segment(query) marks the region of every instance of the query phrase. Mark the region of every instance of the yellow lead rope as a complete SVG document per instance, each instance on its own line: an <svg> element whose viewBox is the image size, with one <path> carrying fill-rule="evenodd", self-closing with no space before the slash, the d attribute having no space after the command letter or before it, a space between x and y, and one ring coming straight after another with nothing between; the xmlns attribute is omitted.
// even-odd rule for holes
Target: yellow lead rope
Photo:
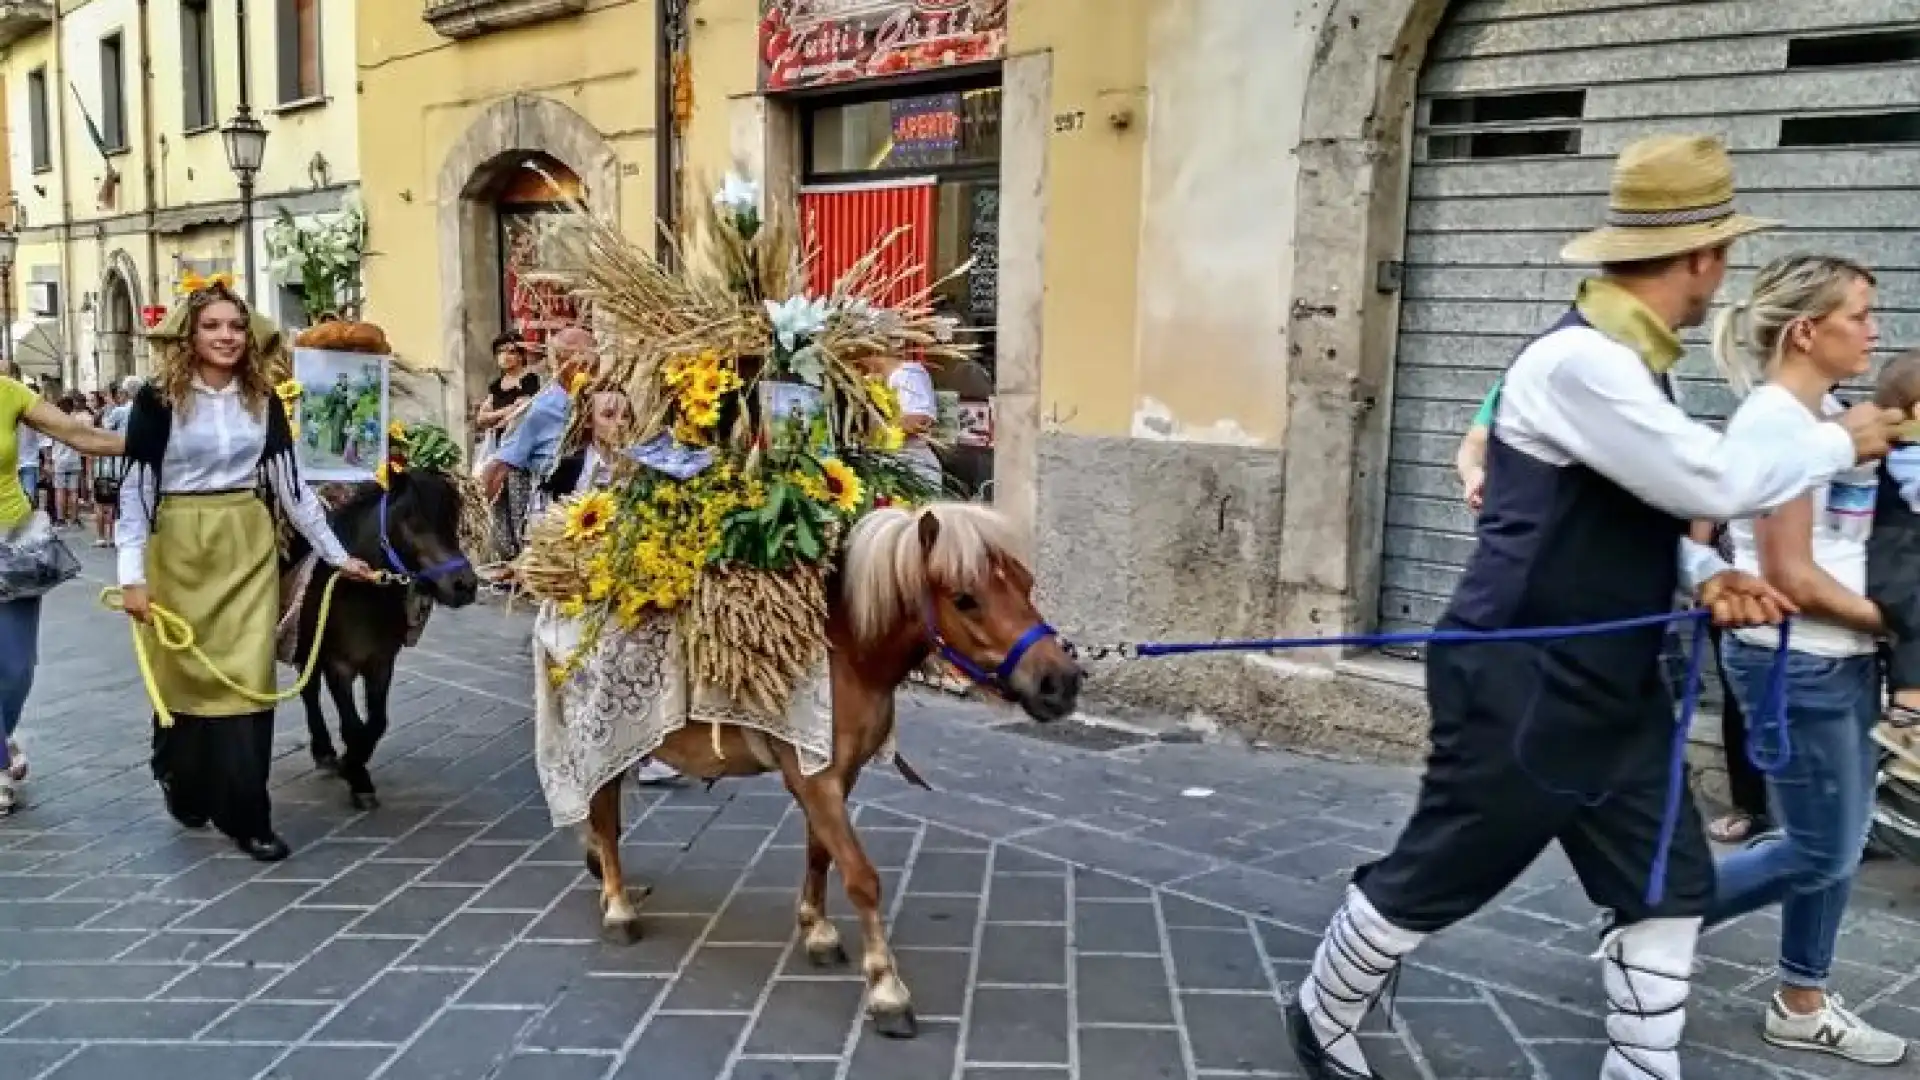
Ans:
<svg viewBox="0 0 1920 1080"><path fill-rule="evenodd" d="M241 685L220 669L198 644L193 628L181 615L157 603L149 603L149 615L154 634L161 647L171 652L187 652L196 659L228 690L258 704L274 706L298 696L306 686L315 668L329 615L334 589L341 577L336 571L324 584L313 638L306 661L295 683L283 691L263 693ZM130 620L135 654L144 685L162 728L172 728L174 719L162 698L140 626ZM100 592L100 604L110 610L125 612L122 588L110 587Z"/></svg>

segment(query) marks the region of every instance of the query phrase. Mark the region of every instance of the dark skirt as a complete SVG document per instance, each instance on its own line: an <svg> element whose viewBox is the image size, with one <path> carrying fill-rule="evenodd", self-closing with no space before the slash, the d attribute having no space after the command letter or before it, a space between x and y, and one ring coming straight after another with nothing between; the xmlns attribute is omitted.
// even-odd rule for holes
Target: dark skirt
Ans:
<svg viewBox="0 0 1920 1080"><path fill-rule="evenodd" d="M274 840L268 785L274 729L274 711L264 710L250 715L210 717L174 713L172 728L161 728L157 715L153 719L153 772L160 785L170 814L184 825L195 828L211 823L226 835L241 842Z"/></svg>

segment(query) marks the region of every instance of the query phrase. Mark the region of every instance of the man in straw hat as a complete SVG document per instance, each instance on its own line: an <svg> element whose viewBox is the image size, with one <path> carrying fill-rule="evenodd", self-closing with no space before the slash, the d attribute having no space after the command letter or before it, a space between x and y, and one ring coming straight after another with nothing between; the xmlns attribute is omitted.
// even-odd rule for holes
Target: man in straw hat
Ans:
<svg viewBox="0 0 1920 1080"><path fill-rule="evenodd" d="M1607 224L1568 243L1562 257L1603 268L1580 285L1569 311L1518 355L1506 375L1488 439L1488 477L1476 547L1439 629L1481 631L1590 624L1666 611L1683 576L1720 625L1778 623L1793 610L1788 600L1755 578L1726 570L1709 549L1686 540L1690 519L1722 520L1767 512L1842 469L1886 453L1901 414L1865 404L1795 440L1724 436L1691 420L1672 400L1667 377L1684 350L1675 330L1702 322L1725 273L1730 243L1773 224L1736 213L1730 161L1716 139L1660 135L1628 146L1614 167ZM1358 870L1287 1015L1289 1038L1307 1076L1319 1080L1370 1078L1357 1027L1405 958L1428 936L1474 914L1516 879L1550 843L1559 840L1591 900L1611 913L1600 951L1609 1012L1602 1080L1674 1080L1699 919L1714 889L1714 866L1696 811L1674 793L1674 712L1658 663L1665 630L1653 627L1577 638L1433 644L1425 662L1432 749L1414 813L1388 856Z"/></svg>

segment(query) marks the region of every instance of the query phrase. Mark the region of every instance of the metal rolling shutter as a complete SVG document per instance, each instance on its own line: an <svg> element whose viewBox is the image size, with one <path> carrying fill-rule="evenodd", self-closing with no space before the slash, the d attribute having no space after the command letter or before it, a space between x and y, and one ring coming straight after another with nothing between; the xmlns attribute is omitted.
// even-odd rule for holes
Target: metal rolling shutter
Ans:
<svg viewBox="0 0 1920 1080"><path fill-rule="evenodd" d="M1920 345L1920 6L1907 0L1466 0L1456 3L1433 43L1420 84L1392 418L1380 617L1385 630L1430 626L1441 612L1472 546L1471 527L1451 461L1478 402L1521 347L1561 313L1583 271L1557 260L1563 242L1601 219L1612 157L1633 138L1663 130L1719 134L1732 148L1743 210L1787 221L1789 228L1737 243L1723 300L1744 294L1756 266L1793 250L1828 251L1862 259L1878 272L1881 334L1886 354ZM1704 328L1690 331L1679 387L1690 410L1706 418L1723 418L1732 403L1706 352Z"/></svg>

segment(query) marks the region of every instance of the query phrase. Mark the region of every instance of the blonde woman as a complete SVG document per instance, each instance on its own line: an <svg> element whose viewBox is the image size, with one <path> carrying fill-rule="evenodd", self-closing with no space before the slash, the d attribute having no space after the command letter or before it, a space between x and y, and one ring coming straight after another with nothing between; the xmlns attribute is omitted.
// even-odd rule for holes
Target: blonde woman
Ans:
<svg viewBox="0 0 1920 1080"><path fill-rule="evenodd" d="M1790 756L1766 784L1778 834L1719 862L1717 892L1706 917L1710 926L1777 904L1781 905L1779 987L1764 1020L1764 1038L1777 1046L1832 1054L1867 1065L1895 1065L1906 1055L1905 1040L1870 1027L1828 990L1838 936L1870 821L1878 757L1870 733L1880 715L1876 641L1886 631L1879 608L1866 597L1867 542L1873 523L1878 480L1874 466L1847 469L1762 518L1734 521L1729 529L1737 569L1761 575L1802 612L1789 634L1784 689ZM1728 438L1794 441L1843 410L1831 394L1837 383L1867 373L1878 333L1872 311L1875 277L1860 264L1831 256L1793 255L1762 268L1749 300L1721 313L1714 337L1715 358L1742 403L1729 423ZM1770 626L1733 630L1724 658L1740 705L1752 717L1765 705L1780 631Z"/></svg>
<svg viewBox="0 0 1920 1080"><path fill-rule="evenodd" d="M191 293L156 335L166 341L154 382L139 391L127 417L127 460L115 533L126 612L146 635L160 700L174 716L174 726L163 730L155 716L153 768L172 816L191 829L212 822L247 854L263 862L283 859L290 853L273 829L267 787L274 709L228 687L198 659L158 647L150 622L153 606L163 605L191 624L201 648L235 684L261 692L273 690L279 581L274 505L330 565L357 579L371 580L367 564L349 556L328 526L322 506L298 476L289 420L273 389L246 304L224 284L213 284Z"/></svg>

